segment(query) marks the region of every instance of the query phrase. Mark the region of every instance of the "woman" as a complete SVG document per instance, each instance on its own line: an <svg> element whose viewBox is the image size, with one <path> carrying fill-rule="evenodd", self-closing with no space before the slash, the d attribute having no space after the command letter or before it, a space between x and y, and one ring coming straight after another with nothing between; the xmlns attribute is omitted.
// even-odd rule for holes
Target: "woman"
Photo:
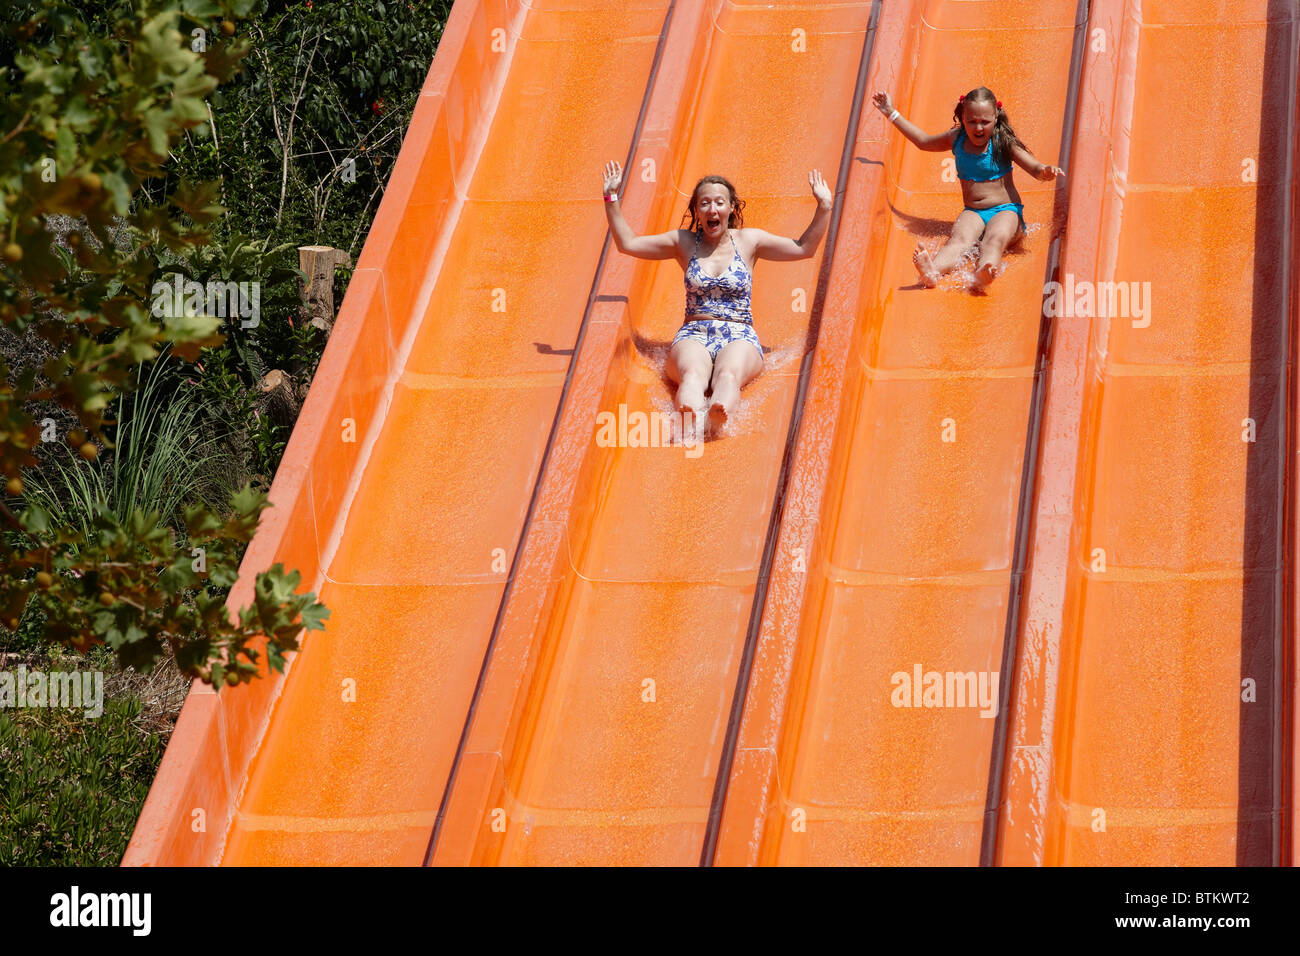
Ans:
<svg viewBox="0 0 1300 956"><path fill-rule="evenodd" d="M609 162L605 169L604 187L607 217L616 246L621 252L645 259L675 258L683 268L686 291L685 321L672 341L665 369L670 379L678 384L676 405L683 418L683 430L693 428L695 412L705 406L705 390L712 389L707 419L716 431L734 413L741 389L762 371L763 357L750 309L753 261L763 258L782 262L813 257L827 228L833 194L816 169L808 177L818 207L808 228L798 240L777 236L756 228L742 228L744 201L737 198L734 187L723 176L705 176L695 186L688 209L692 228L636 237L621 213L617 192L623 175L619 162Z"/></svg>

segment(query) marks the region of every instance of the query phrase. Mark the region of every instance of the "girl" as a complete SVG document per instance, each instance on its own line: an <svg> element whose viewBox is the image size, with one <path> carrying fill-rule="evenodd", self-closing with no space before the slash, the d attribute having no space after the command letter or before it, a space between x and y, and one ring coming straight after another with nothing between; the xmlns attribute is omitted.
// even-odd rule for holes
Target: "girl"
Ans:
<svg viewBox="0 0 1300 956"><path fill-rule="evenodd" d="M935 288L940 275L953 270L966 252L978 241L980 253L974 279L976 290L984 290L996 276L1004 249L1024 238L1023 204L1012 180L1012 160L1038 180L1048 181L1065 174L1060 168L1038 162L1015 135L1001 102L987 87L979 87L960 97L955 107L953 128L930 136L898 113L886 92L875 92L873 102L913 144L925 151L953 150L957 175L961 183L965 208L957 218L947 244L932 258L919 242L912 257L924 286Z"/></svg>
<svg viewBox="0 0 1300 956"><path fill-rule="evenodd" d="M688 209L692 228L639 237L634 235L620 211L617 191L623 177L620 163L610 161L605 168L604 187L607 217L618 250L645 260L675 258L683 268L686 291L685 318L670 347L665 372L678 386L675 405L682 416L684 433L693 429L696 410L705 406L705 389L712 388L707 420L716 431L735 411L741 388L758 375L763 366L763 356L750 309L753 263L759 259L787 261L813 257L827 228L833 194L816 169L808 177L818 207L808 228L798 240L777 236L756 228L742 228L744 201L737 198L734 187L723 176L704 176L695 186Z"/></svg>

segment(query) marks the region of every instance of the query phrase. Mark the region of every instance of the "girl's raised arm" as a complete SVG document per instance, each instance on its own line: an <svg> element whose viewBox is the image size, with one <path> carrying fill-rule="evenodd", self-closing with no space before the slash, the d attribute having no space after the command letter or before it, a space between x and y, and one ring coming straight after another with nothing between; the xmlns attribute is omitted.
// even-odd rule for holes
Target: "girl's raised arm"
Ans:
<svg viewBox="0 0 1300 956"><path fill-rule="evenodd" d="M918 126L901 116L894 107L888 93L879 90L873 96L873 103L903 134L911 142L922 150L940 152L950 150L959 129L955 126L939 134L927 134Z"/></svg>
<svg viewBox="0 0 1300 956"><path fill-rule="evenodd" d="M605 166L604 189L606 215L615 243L620 252L644 259L661 259L674 258L679 249L679 230L672 230L658 235L636 236L622 214L617 191L622 179L622 170L619 162L611 161Z"/></svg>
<svg viewBox="0 0 1300 956"><path fill-rule="evenodd" d="M1057 166L1041 163L1025 148L1018 144L1013 144L1011 148L1011 154L1014 162L1035 178L1044 181L1050 181L1056 177L1065 175L1063 170Z"/></svg>

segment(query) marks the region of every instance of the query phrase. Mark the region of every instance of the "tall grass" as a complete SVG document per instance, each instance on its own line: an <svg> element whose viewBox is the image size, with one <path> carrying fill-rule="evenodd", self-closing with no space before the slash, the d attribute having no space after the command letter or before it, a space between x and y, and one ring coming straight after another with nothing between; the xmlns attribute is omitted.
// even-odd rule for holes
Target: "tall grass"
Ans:
<svg viewBox="0 0 1300 956"><path fill-rule="evenodd" d="M200 437L202 409L191 390L184 387L168 388L168 379L174 377L174 363L165 353L149 366L148 378L141 381L144 365L137 368L137 388L118 397L116 444L106 463L86 462L61 443L41 470L31 470L23 477L27 499L46 509L55 522L79 529L89 539L94 518L103 509L124 521L135 508L159 513L161 523L176 528L183 527L179 508L201 482L210 480L207 467L221 458L214 441Z"/></svg>

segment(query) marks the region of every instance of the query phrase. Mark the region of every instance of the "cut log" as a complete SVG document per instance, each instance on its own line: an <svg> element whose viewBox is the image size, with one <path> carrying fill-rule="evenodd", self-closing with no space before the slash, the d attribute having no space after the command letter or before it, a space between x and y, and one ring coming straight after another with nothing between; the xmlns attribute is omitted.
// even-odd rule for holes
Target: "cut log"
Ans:
<svg viewBox="0 0 1300 956"><path fill-rule="evenodd" d="M304 313L309 323L328 332L332 329L335 313L333 294L334 271L339 266L351 267L352 261L350 255L346 251L324 246L299 246L300 267L306 278L300 281L300 296L302 300Z"/></svg>
<svg viewBox="0 0 1300 956"><path fill-rule="evenodd" d="M306 384L299 385L288 373L276 368L265 375L260 384L261 393L258 404L261 412L269 417L272 422L292 428L301 410L307 388Z"/></svg>

